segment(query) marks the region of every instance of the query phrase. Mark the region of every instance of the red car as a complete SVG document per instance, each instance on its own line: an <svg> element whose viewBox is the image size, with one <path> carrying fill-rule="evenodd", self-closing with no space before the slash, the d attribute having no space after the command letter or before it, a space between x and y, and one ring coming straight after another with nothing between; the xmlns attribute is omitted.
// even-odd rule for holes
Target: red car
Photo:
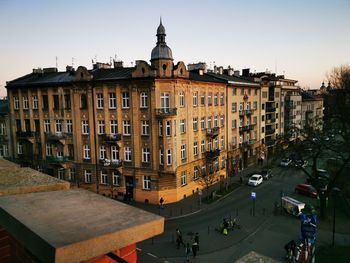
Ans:
<svg viewBox="0 0 350 263"><path fill-rule="evenodd" d="M306 184L298 184L295 188L295 192L306 195L312 197L317 197L318 195L318 194L316 190L313 186Z"/></svg>

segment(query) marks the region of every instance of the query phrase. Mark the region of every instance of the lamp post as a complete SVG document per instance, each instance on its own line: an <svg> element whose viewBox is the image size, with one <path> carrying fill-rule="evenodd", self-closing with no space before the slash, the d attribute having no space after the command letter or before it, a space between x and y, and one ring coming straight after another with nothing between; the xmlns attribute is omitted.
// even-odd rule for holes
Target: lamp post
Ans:
<svg viewBox="0 0 350 263"><path fill-rule="evenodd" d="M336 200L337 196L340 191L340 189L336 187L332 188L332 189L334 201L333 204L334 205L333 214L333 229L332 242L332 246L334 249L335 239L335 221L336 213L335 215L336 209Z"/></svg>

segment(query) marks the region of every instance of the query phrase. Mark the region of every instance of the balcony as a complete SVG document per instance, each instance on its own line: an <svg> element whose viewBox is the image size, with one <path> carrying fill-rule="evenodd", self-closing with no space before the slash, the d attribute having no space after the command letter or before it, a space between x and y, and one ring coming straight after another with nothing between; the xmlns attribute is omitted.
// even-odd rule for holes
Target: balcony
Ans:
<svg viewBox="0 0 350 263"><path fill-rule="evenodd" d="M239 116L244 116L245 115L245 111L243 110L239 110Z"/></svg>
<svg viewBox="0 0 350 263"><path fill-rule="evenodd" d="M251 125L247 125L239 127L239 132L241 133L246 131L253 130L255 125L257 124L249 124Z"/></svg>
<svg viewBox="0 0 350 263"><path fill-rule="evenodd" d="M157 118L164 118L172 116L176 116L177 114L177 108L158 108L160 109L155 109L155 114Z"/></svg>
<svg viewBox="0 0 350 263"><path fill-rule="evenodd" d="M249 115L253 114L255 109L249 109L245 110L245 115Z"/></svg>
<svg viewBox="0 0 350 263"><path fill-rule="evenodd" d="M46 140L49 141L59 141L63 139L65 139L66 135L63 133L45 133Z"/></svg>
<svg viewBox="0 0 350 263"><path fill-rule="evenodd" d="M48 156L47 155L46 160L48 163L57 164L63 163L67 161L67 158L62 156Z"/></svg>
<svg viewBox="0 0 350 263"><path fill-rule="evenodd" d="M265 139L265 143L269 148L269 146L273 146L275 144L275 140L273 139Z"/></svg>
<svg viewBox="0 0 350 263"><path fill-rule="evenodd" d="M26 131L17 131L16 133L17 139L24 140L26 140L32 143L34 143L34 140L39 137L39 133L38 132Z"/></svg>
<svg viewBox="0 0 350 263"><path fill-rule="evenodd" d="M123 161L121 160L113 160L105 159L101 159L100 158L99 163L105 167L118 168L122 166L123 165Z"/></svg>
<svg viewBox="0 0 350 263"><path fill-rule="evenodd" d="M219 127L216 127L212 128L207 128L206 131L206 136L211 137L215 137L219 135Z"/></svg>
<svg viewBox="0 0 350 263"><path fill-rule="evenodd" d="M270 135L275 133L275 129L266 129L265 133L266 135Z"/></svg>
<svg viewBox="0 0 350 263"><path fill-rule="evenodd" d="M122 137L120 133L116 133L118 134L104 134L103 137L103 141L106 143L115 144L119 141L120 141Z"/></svg>
<svg viewBox="0 0 350 263"><path fill-rule="evenodd" d="M205 154L205 158L208 160L213 160L217 158L220 154L220 150L218 149L214 150L206 151Z"/></svg>
<svg viewBox="0 0 350 263"><path fill-rule="evenodd" d="M275 123L276 119L274 118L270 118L272 119L266 119L266 123L268 124Z"/></svg>

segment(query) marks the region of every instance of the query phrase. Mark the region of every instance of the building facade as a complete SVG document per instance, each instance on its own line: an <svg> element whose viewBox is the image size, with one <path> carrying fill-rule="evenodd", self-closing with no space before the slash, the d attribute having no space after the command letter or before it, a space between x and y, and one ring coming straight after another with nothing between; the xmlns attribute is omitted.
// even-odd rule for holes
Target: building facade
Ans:
<svg viewBox="0 0 350 263"><path fill-rule="evenodd" d="M8 157L12 156L12 152L10 134L11 134L10 130L9 117L9 107L7 98L3 98L5 99L0 99L0 158L3 157Z"/></svg>

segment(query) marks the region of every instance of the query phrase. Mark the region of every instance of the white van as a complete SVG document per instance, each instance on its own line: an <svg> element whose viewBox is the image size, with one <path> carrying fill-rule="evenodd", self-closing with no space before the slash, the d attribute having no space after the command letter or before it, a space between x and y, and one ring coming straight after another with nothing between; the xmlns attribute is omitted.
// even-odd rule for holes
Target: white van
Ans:
<svg viewBox="0 0 350 263"><path fill-rule="evenodd" d="M286 212L291 214L295 216L299 216L301 214L301 210L305 207L305 203L303 203L297 200L287 196L283 196L285 197L282 197L282 206L285 210Z"/></svg>

